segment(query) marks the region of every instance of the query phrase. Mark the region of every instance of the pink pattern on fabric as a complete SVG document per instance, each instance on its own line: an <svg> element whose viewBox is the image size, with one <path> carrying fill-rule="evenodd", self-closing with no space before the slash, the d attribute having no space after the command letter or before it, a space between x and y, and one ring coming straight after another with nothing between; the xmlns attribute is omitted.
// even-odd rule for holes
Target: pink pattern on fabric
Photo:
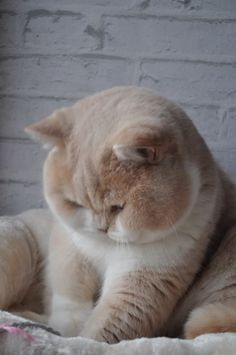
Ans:
<svg viewBox="0 0 236 355"><path fill-rule="evenodd" d="M0 324L0 329L2 329L8 332L8 333L21 335L25 340L32 341L34 340L34 338L31 334L20 328L15 326L13 326L6 324Z"/></svg>

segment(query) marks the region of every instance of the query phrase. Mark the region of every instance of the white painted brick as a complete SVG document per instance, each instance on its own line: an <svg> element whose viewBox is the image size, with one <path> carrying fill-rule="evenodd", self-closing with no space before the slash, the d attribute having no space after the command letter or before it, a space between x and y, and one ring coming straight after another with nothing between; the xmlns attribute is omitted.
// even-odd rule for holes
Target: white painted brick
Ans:
<svg viewBox="0 0 236 355"><path fill-rule="evenodd" d="M219 108L218 106L214 106L192 105L194 106L186 105L181 105L193 122L205 140L209 142L218 140L218 134L219 136L220 126Z"/></svg>
<svg viewBox="0 0 236 355"><path fill-rule="evenodd" d="M69 106L75 102L75 100L65 100L61 99L57 100L48 98L40 98L18 97L0 97L0 137L26 138L26 134L24 132L24 128L31 123L47 116L54 110L61 107Z"/></svg>
<svg viewBox="0 0 236 355"><path fill-rule="evenodd" d="M236 166L235 162L236 156L236 147L232 148L230 148L226 146L225 148L221 147L212 147L212 150L211 148L214 157L219 164L230 177L235 181L236 181Z"/></svg>
<svg viewBox="0 0 236 355"><path fill-rule="evenodd" d="M78 0L55 0L33 0L22 1L17 0L1 0L0 4L0 8L5 9L27 8L29 6L36 8L44 8L53 7L57 9L73 8L74 12L82 7L95 11L100 7L108 12L115 9L124 11L129 10L139 10L154 13L152 12L158 13L162 10L173 10L192 13L195 12L209 11L213 13L222 12L227 12L231 13L236 10L236 4L234 0Z"/></svg>
<svg viewBox="0 0 236 355"><path fill-rule="evenodd" d="M198 55L199 58L202 55L217 55L236 54L236 22L213 20L215 21L184 19L172 17L155 17L115 16L113 17L106 17L105 22L105 32L104 49L109 53L113 53L117 54L121 52L127 55L135 56L135 54L146 56L150 56L161 53L164 54Z"/></svg>
<svg viewBox="0 0 236 355"><path fill-rule="evenodd" d="M155 10L158 12L162 9L180 10L187 11L202 11L200 10L209 11L231 11L236 8L234 0L79 0L80 5L99 6L103 6L107 9L113 8L130 9L135 9L137 8L143 10ZM75 8L78 3L78 0L67 0L67 3L74 4ZM41 0L40 4L42 3L55 2L55 0ZM57 0L57 3L64 3L64 0ZM27 0L32 3L35 3L36 0Z"/></svg>
<svg viewBox="0 0 236 355"><path fill-rule="evenodd" d="M0 193L1 197L0 210L0 215L12 215L20 213L25 210L33 208L39 208L45 206L41 185L39 184L33 184L27 183L29 184L14 183L10 184L4 183L0 183Z"/></svg>
<svg viewBox="0 0 236 355"><path fill-rule="evenodd" d="M45 10L36 10L29 13L27 23L25 27L25 34L24 43L26 48L36 48L45 49L49 52L61 51L65 53L69 50L75 51L86 50L93 50L101 47L102 39L102 34L97 25L90 22L86 16L79 13L75 13L67 11L58 11L53 13Z"/></svg>
<svg viewBox="0 0 236 355"><path fill-rule="evenodd" d="M0 13L0 48L10 48L17 45L17 34L16 36L17 28L17 17L15 12L11 11L3 11L1 12Z"/></svg>
<svg viewBox="0 0 236 355"><path fill-rule="evenodd" d="M222 138L226 140L227 141L233 142L236 146L236 107L232 108L229 108L226 118L223 123L222 131L224 132L224 136Z"/></svg>
<svg viewBox="0 0 236 355"><path fill-rule="evenodd" d="M165 95L174 100L178 101L207 102L217 103L228 98L236 99L236 89L235 85L236 79L236 65L230 64L212 64L200 62L168 61L147 61L149 60L143 62L141 69L142 74L140 80L141 85L150 87L159 90L165 97Z"/></svg>
<svg viewBox="0 0 236 355"><path fill-rule="evenodd" d="M0 5L0 45L2 58L0 64L0 138L0 214L17 213L29 208L42 206L43 200L40 184L42 173L42 163L46 154L40 146L25 140L24 126L45 116L58 107L71 104L83 95L116 85L137 83L157 89L160 93L180 102L212 149L214 155L222 167L236 180L236 110L234 102L236 98L236 67L234 58L236 51L236 0L79 0L40 0L1 0Z"/></svg>
<svg viewBox="0 0 236 355"><path fill-rule="evenodd" d="M4 180L8 180L28 182L37 182L41 181L42 177L42 162L45 158L46 153L36 144L30 142L28 143L24 141L5 141L0 140L0 160L1 164L0 175L0 181Z"/></svg>
<svg viewBox="0 0 236 355"><path fill-rule="evenodd" d="M63 56L36 56L32 57L11 57L3 60L0 64L0 92L6 92L35 94L39 94L57 96L80 96L81 92L92 92L110 87L116 85L128 84L132 83L133 78L132 65L127 61L114 58L93 57Z"/></svg>

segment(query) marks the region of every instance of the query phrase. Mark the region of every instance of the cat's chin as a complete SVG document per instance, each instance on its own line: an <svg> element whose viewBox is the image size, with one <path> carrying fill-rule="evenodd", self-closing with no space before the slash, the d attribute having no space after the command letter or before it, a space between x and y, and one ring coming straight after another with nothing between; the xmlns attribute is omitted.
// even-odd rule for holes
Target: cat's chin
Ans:
<svg viewBox="0 0 236 355"><path fill-rule="evenodd" d="M108 234L109 238L117 242L118 243L122 243L126 244L130 243L135 244L146 244L155 242L163 240L166 236L170 234L170 230L166 229L167 230L132 230L126 227L122 222L120 218L118 218L115 226L115 230L108 232Z"/></svg>
<svg viewBox="0 0 236 355"><path fill-rule="evenodd" d="M108 233L108 237L112 240L118 243L124 243L122 244L133 243L138 242L139 238L137 238L137 236L132 234L124 235L118 233L112 232L114 233Z"/></svg>
<svg viewBox="0 0 236 355"><path fill-rule="evenodd" d="M126 244L132 243L133 244L146 244L156 242L164 239L168 233L169 232L163 233L165 232L155 231L135 231L127 230L123 229L122 233L116 232L114 232L108 233L109 238L117 243Z"/></svg>

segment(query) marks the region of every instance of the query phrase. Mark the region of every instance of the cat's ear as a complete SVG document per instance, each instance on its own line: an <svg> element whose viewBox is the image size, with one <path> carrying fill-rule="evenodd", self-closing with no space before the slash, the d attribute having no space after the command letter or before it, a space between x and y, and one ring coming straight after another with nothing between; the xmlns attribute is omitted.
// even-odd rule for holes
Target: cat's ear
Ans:
<svg viewBox="0 0 236 355"><path fill-rule="evenodd" d="M115 144L113 147L113 151L119 161L130 161L138 163L142 163L146 162L150 163L154 163L156 162L158 158L157 153L157 147L153 146L132 145L120 144Z"/></svg>
<svg viewBox="0 0 236 355"><path fill-rule="evenodd" d="M115 155L119 161L124 162L132 162L141 164L144 163L156 164L162 160L165 156L169 155L173 155L177 152L177 147L176 140L172 133L168 130L162 129L156 126L150 127L140 125L135 127L129 127L125 129L116 136L115 139L116 144L112 145L112 150Z"/></svg>
<svg viewBox="0 0 236 355"><path fill-rule="evenodd" d="M56 146L63 144L68 136L69 136L73 126L73 120L72 116L70 112L70 108L65 108L53 112L50 116L45 118L40 121L30 125L25 128L25 132L34 140L42 143L44 148L49 149Z"/></svg>

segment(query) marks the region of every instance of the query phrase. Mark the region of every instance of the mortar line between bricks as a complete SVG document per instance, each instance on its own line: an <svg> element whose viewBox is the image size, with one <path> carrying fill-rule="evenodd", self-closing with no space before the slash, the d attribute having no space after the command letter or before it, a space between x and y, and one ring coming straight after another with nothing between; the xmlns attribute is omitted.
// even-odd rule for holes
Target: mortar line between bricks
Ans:
<svg viewBox="0 0 236 355"><path fill-rule="evenodd" d="M59 102L63 100L67 101L74 101L74 104L75 103L80 100L87 96L94 94L96 92L83 92L81 93L77 96L63 96L57 95L59 96L46 95L27 93L22 94L18 93L12 93L8 92L10 93L0 93L0 100L3 98L12 98L28 100L30 99L49 100L57 101ZM225 104L225 99L223 99L223 100L219 102L219 100L215 102L201 101L180 101L176 101L180 106L185 105L193 108L196 107L196 108L200 107L219 108L220 106ZM236 108L236 104L234 99L232 102L227 100L227 106L232 108Z"/></svg>
<svg viewBox="0 0 236 355"><path fill-rule="evenodd" d="M132 9L125 12L119 10L115 11L99 11L98 15L105 18L109 17L118 18L122 18L126 19L133 18L142 20L157 19L161 19L183 21L189 22L192 21L203 22L230 23L236 21L236 16L228 12L220 12L213 16L211 12L191 13L183 13L183 11L178 12L178 10L172 11L160 11L157 13L148 13L148 11L144 13L136 12L132 12ZM55 8L51 7L34 7L27 10L10 10L0 10L2 12L8 13L12 13L12 15L21 14L26 15L28 20L35 18L51 16L55 15L60 16L81 16L81 18L85 16L89 16L90 12L87 7L85 10L74 11L67 8L58 10L58 7Z"/></svg>
<svg viewBox="0 0 236 355"><path fill-rule="evenodd" d="M11 143L26 144L37 145L37 143L32 140L28 139L30 138L14 137L4 136L0 136L0 144L3 143Z"/></svg>
<svg viewBox="0 0 236 355"><path fill-rule="evenodd" d="M79 99L89 95L92 93L85 92L87 93L81 93L77 96L63 96L57 95L59 96L50 95L32 94L31 92L26 94L16 93L10 93L5 92L1 93L0 91L0 99L3 98L21 98L27 100L32 98L33 100L34 98L41 99L48 99L57 101L66 100L79 100Z"/></svg>
<svg viewBox="0 0 236 355"><path fill-rule="evenodd" d="M3 61L13 59L18 59L33 58L42 59L54 57L60 58L68 58L89 59L96 59L120 60L128 62L132 60L131 58L124 57L116 55L99 53L76 53L70 52L70 54L66 53L43 53L32 52L30 53L19 53L19 51L16 53L7 53L7 52L0 54L0 61Z"/></svg>
<svg viewBox="0 0 236 355"><path fill-rule="evenodd" d="M66 16L71 17L75 16L80 18L77 19L81 19L85 16L80 12L82 11L77 11L63 10L59 9L51 10L46 8L40 7L36 8L38 9L33 9L28 11L24 11L24 13L28 15L29 19L34 17L36 18L45 17L53 15L60 16Z"/></svg>
<svg viewBox="0 0 236 355"><path fill-rule="evenodd" d="M19 184L29 186L33 186L40 185L41 183L41 181L32 181L13 179L0 179L0 183L1 185L12 184Z"/></svg>
<svg viewBox="0 0 236 355"><path fill-rule="evenodd" d="M34 51L26 53L14 52L9 52L5 51L0 54L0 62L11 60L31 58L44 59L57 58L79 59L83 60L87 59L96 60L114 60L123 61L131 64L137 61L144 62L164 62L162 61L171 62L194 63L199 63L213 65L236 65L236 56L234 55L227 56L223 55L218 55L216 59L216 55L203 56L196 57L196 55L192 56L187 54L183 56L177 54L171 55L166 55L158 54L154 57L153 55L149 56L144 56L141 54L136 54L135 56L125 53L121 56L122 55L115 55L107 53L76 53L70 52L70 54L56 52L52 53L42 53L42 51L39 53Z"/></svg>
<svg viewBox="0 0 236 355"><path fill-rule="evenodd" d="M218 136L218 140L220 141L224 141L222 140L227 139L228 134L228 130L229 128L227 122L228 124L228 106L222 104L220 107L218 115L219 117L219 123L220 121Z"/></svg>
<svg viewBox="0 0 236 355"><path fill-rule="evenodd" d="M221 55L217 55L219 59L215 58L217 56L201 56L197 57L196 55L192 56L187 54L184 56L177 55L171 56L159 55L157 54L154 58L153 56L147 57L147 56L140 58L141 62L163 62L163 61L168 62L172 62L193 63L197 63L215 65L232 65L236 64L236 56L222 57Z"/></svg>
<svg viewBox="0 0 236 355"><path fill-rule="evenodd" d="M203 16L188 14L176 14L175 12L171 13L163 13L159 12L158 14L154 14L142 13L143 14L138 13L112 14L103 14L102 17L108 18L126 19L130 19L132 18L140 20L160 19L171 20L175 20L181 22L190 22L194 21L199 22L203 22L214 23L212 22L221 23L228 23L235 22L236 20L236 16L227 14L227 16Z"/></svg>
<svg viewBox="0 0 236 355"><path fill-rule="evenodd" d="M224 141L218 142L208 141L207 144L211 152L223 151L232 152L236 152L236 150L235 143L231 141L231 142L227 143L229 142L225 143Z"/></svg>
<svg viewBox="0 0 236 355"><path fill-rule="evenodd" d="M2 14L6 14L10 16L15 16L19 14L17 11L11 9L9 10L1 10L0 8L0 13Z"/></svg>

